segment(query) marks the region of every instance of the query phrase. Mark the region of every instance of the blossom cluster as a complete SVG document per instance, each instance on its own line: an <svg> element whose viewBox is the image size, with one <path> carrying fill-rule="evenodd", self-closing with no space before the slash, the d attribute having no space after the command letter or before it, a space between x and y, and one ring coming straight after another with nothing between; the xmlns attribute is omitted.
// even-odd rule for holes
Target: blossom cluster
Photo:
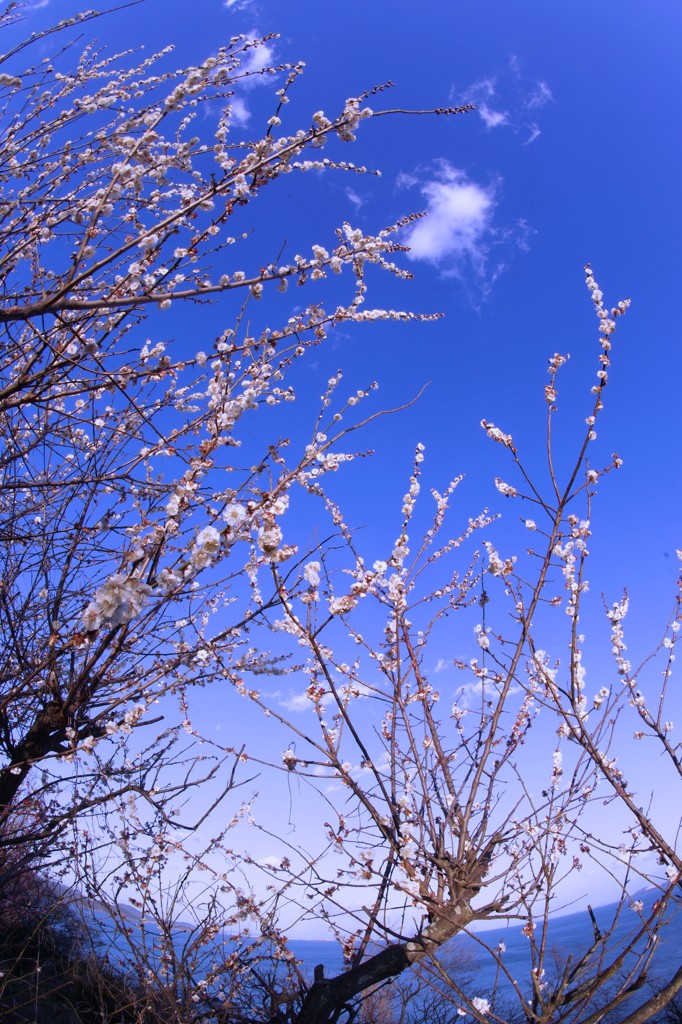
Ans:
<svg viewBox="0 0 682 1024"><path fill-rule="evenodd" d="M126 624L140 614L153 592L153 588L138 577L116 574L108 579L97 591L83 613L82 620L87 631L97 631L103 626L113 627Z"/></svg>
<svg viewBox="0 0 682 1024"><path fill-rule="evenodd" d="M571 528L569 537L563 542L559 541L555 544L552 552L554 556L561 564L561 571L564 578L564 586L568 593L568 598L565 609L567 615L573 618L577 616L579 598L580 594L586 592L589 588L588 582L582 578L582 569L583 563L588 554L587 539L590 535L590 524L588 520L581 520L572 515L567 518Z"/></svg>

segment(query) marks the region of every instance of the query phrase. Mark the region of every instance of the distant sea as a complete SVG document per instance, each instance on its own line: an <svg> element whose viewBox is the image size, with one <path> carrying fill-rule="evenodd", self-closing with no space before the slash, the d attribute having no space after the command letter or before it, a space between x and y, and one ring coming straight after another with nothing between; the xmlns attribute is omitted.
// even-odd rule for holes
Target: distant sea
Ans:
<svg viewBox="0 0 682 1024"><path fill-rule="evenodd" d="M493 957L482 947L481 942L493 949L502 941L505 948L501 955L508 972L523 988L530 990L531 957L529 939L523 935L521 923L513 923L497 928L485 928L472 937L468 935L455 938L447 947L453 954L462 954L463 988L471 996L487 997L491 994L495 982L496 966ZM647 974L649 986L633 997L628 1009L632 1009L661 984L667 982L682 964L682 907L671 906L664 925L659 931L656 950ZM594 927L589 912L585 910L552 919L549 928L549 950L560 955L572 954L576 958L586 951L594 940ZM311 976L315 965L324 964L326 978L343 971L343 960L338 945L332 942L291 940L289 946ZM640 915L625 904L610 944L613 949L641 922ZM593 909L597 925L603 933L607 932L614 918L618 905L614 903ZM645 915L660 894L657 889L639 892L635 898L642 900ZM497 983L500 994L505 995L505 980ZM507 981L508 995L513 995Z"/></svg>
<svg viewBox="0 0 682 1024"><path fill-rule="evenodd" d="M521 923L509 923L496 928L485 928L475 934L456 937L446 948L457 958L461 953L463 988L471 996L488 997L492 992L496 974L495 960L483 947L495 948L501 941L504 945L503 961L510 974L524 988L530 989L531 958L529 940L523 935ZM586 910L551 919L549 930L549 949L559 955L572 953L575 958L587 950L594 937L593 922ZM682 914L671 908L657 940L657 947L648 975L649 982L669 980L682 963ZM323 965L325 976L330 979L344 970L343 958L339 945L333 941L292 939L287 944L305 972L311 977L316 966ZM101 948L106 948L111 959L123 965L125 957L114 932L102 913L95 911L100 927ZM640 923L640 914L625 905L611 941L613 948ZM595 921L603 933L608 931L617 909L616 903L594 908ZM636 898L642 901L645 915L659 894L657 889L637 893ZM154 929L147 928L147 940L154 942ZM225 936L224 945L228 950L232 941ZM179 931L177 945L182 946L182 935ZM129 923L135 928L135 912ZM504 996L504 981L498 989Z"/></svg>

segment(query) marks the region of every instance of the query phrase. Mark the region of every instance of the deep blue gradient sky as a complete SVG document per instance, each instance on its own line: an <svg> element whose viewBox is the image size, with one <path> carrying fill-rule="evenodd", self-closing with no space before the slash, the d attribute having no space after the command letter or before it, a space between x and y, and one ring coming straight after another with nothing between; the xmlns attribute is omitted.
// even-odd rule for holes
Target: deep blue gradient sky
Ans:
<svg viewBox="0 0 682 1024"><path fill-rule="evenodd" d="M324 154L382 169L382 176L339 174L284 177L249 210L240 230L253 232L234 257L247 273L274 258L286 240L285 259L315 243L332 247L333 229L345 219L367 231L377 230L416 210L431 212L413 236L401 235L414 251L401 260L415 275L407 284L371 274L367 305L446 314L439 322L345 326L298 374L302 392L292 424L308 422L328 377L342 366L349 391L378 379L380 405L401 406L428 385L422 398L397 418L381 419L358 444L376 449L376 457L337 482L350 522L365 526L379 558L391 553L416 441L425 443L424 483L442 489L454 474L466 474L457 505L465 519L487 505L505 514L495 536L501 547L527 543L517 519L531 512L497 494L495 475L518 485L501 446L492 445L479 425L483 416L512 434L530 471L543 472L547 359L556 352L572 354L559 380L560 455L569 460L590 407L599 351L597 326L582 268L589 261L610 305L629 295L633 306L618 326L594 464L603 464L618 450L624 467L602 483L593 511L591 589L583 630L608 641L600 594L615 602L626 585L631 593L630 648L635 663L659 642L673 603L682 542L679 443L682 141L682 7L674 0L549 3L544 0L421 0L287 0L147 0L142 4L97 22L92 30L111 50L142 46L144 54L174 43L173 63L192 64L236 34L279 33L266 54L269 63L306 61L306 68L283 115L287 133L307 124L314 110L335 114L349 97L391 79L397 86L369 100L373 109L418 109L474 102L479 111L454 118L408 116L367 121L353 147L337 143ZM237 138L263 135L280 80L266 80L238 94ZM179 313L160 329L195 349L209 346L220 327ZM79 10L72 0L38 0L26 13L32 30ZM273 325L289 316L296 295L266 297L258 314ZM597 650L595 687L609 662ZM655 776L642 768L644 787Z"/></svg>
<svg viewBox="0 0 682 1024"><path fill-rule="evenodd" d="M466 223L467 236L444 252L427 240L406 262L416 277L408 285L378 277L367 304L443 312L443 321L406 327L390 324L347 331L319 355L320 380L339 364L353 381L379 380L384 405L400 404L428 382L428 393L399 423L406 472L414 441L426 443L433 480L464 471L479 495L500 469L478 423L483 416L505 427L532 457L544 427L542 394L548 357L555 351L572 353L559 401L569 423L583 421L596 362L596 324L583 282L583 263L590 261L609 303L630 295L633 307L619 326L605 420L603 455L617 449L626 462L619 478L610 479L598 504L615 585L643 586L648 601L675 578L680 474L676 451L679 329L675 310L680 288L682 207L679 197L682 11L676 3L624 4L614 2L555 5L529 0L520 7L500 0L481 3L340 2L275 4L262 0L202 0L190 7L175 0L147 1L89 26L107 48L175 46L174 63L195 61L234 34L280 33L270 44L270 62L305 60L307 67L286 110L285 130L306 122L315 108L335 112L349 96L391 79L397 87L371 100L373 107L414 109L473 101L480 111L457 118L385 118L364 124L355 146L338 146L334 155L382 169L382 178L355 175L289 176L249 211L252 238L244 249L244 270L274 256L286 238L286 253L333 241L332 230L344 218L369 231L431 204L432 222L440 219L428 192L453 173L488 204L483 215ZM262 133L273 104L271 82L241 93L245 137ZM27 22L35 29L80 9L72 0L39 0L28 5ZM400 458L393 424L384 424L376 436ZM276 297L266 316L285 315L285 301ZM390 475L372 470L374 484L390 487Z"/></svg>
<svg viewBox="0 0 682 1024"><path fill-rule="evenodd" d="M617 335L602 454L617 449L625 461L623 472L605 483L596 513L614 588L627 583L650 604L674 583L679 532L680 471L676 451L679 399L677 300L680 292L682 206L679 200L682 12L676 3L563 5L456 2L290 3L202 1L189 9L185 3L151 1L97 24L97 34L111 46L143 42L146 50L173 42L178 62L195 60L232 34L278 32L271 60L306 60L307 69L286 112L289 127L305 122L313 109L337 110L347 96L391 79L397 88L371 101L374 106L420 108L473 100L489 118L504 114L502 124L489 128L480 112L457 118L388 118L365 124L356 145L337 149L340 157L382 168L383 178L335 175L319 180L286 178L253 215L254 250L269 257L287 237L289 253L314 241L329 243L332 228L346 217L369 231L428 205L427 189L447 164L491 200L484 222L474 228L470 249L410 262L416 281L407 285L379 279L367 303L446 313L442 322L406 327L387 325L348 332L319 357L320 380L338 364L359 384L377 378L385 405L399 404L429 381L428 393L399 423L400 450L392 423L383 423L375 443L408 466L413 442L426 442L433 481L465 471L478 498L501 467L478 425L482 415L504 426L532 457L544 428L542 393L547 358L555 351L570 352L573 360L565 375L561 407L577 421L585 414L597 355L595 321L583 283L582 265L589 260L610 303L629 295L634 302ZM250 114L244 133L257 134L271 112L271 89L258 86L243 95ZM373 470L374 485L402 493L403 481ZM32 15L38 21L55 14L55 0ZM59 2L59 16L73 5ZM483 500L496 501L492 488Z"/></svg>

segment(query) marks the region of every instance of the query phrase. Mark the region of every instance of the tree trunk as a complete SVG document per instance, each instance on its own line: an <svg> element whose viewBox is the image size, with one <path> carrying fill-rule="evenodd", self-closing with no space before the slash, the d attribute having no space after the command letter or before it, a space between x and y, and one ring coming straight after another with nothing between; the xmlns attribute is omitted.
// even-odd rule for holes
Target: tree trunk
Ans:
<svg viewBox="0 0 682 1024"><path fill-rule="evenodd" d="M293 1024L335 1024L344 1008L354 999L374 986L398 975L438 948L468 925L474 916L468 903L460 900L456 906L443 906L434 921L411 941L392 944L362 963L346 972L331 979L325 979L319 967L315 972L315 981L307 992L301 1009L293 1018Z"/></svg>

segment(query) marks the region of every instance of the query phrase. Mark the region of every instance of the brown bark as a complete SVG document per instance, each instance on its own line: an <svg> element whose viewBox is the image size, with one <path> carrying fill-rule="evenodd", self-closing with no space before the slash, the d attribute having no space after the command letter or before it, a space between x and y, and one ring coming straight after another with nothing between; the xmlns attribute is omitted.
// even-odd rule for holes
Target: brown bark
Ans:
<svg viewBox="0 0 682 1024"><path fill-rule="evenodd" d="M324 979L322 970L318 967L315 972L315 981L306 994L300 1011L293 1018L294 1024L336 1024L344 1008L354 999L374 986L395 977L441 946L468 925L474 916L468 902L459 900L456 904L443 907L433 921L411 941L391 944L373 956L345 973L330 979Z"/></svg>

